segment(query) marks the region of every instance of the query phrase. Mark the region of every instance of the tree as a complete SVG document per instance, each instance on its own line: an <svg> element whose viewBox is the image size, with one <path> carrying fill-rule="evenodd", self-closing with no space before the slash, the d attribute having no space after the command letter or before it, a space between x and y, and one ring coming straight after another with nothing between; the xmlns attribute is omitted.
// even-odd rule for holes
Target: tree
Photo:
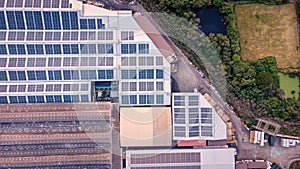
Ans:
<svg viewBox="0 0 300 169"><path fill-rule="evenodd" d="M270 88L270 87L274 80L272 76L273 75L267 72L259 72L255 79L256 80L256 84L262 88L263 89L265 89Z"/></svg>

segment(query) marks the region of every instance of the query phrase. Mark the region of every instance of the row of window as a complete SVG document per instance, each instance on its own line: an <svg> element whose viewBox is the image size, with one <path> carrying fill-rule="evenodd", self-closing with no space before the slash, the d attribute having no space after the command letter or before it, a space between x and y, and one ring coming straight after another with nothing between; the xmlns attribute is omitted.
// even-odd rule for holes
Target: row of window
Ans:
<svg viewBox="0 0 300 169"><path fill-rule="evenodd" d="M0 91L1 93L10 92L49 92L74 91L88 91L89 89L88 84L27 84L29 85L21 84L17 85L13 84L9 85L0 85Z"/></svg>
<svg viewBox="0 0 300 169"><path fill-rule="evenodd" d="M62 70L64 71L58 70L50 70L46 71L40 70L32 71L34 70L28 70L26 71L0 71L0 81L8 81L8 79L11 81L16 81L37 80L94 80L98 79L100 80L107 79L111 80L114 79L114 71L112 70L97 70L99 71L93 70Z"/></svg>
<svg viewBox="0 0 300 169"><path fill-rule="evenodd" d="M7 29L14 30L45 30L75 30L82 29L80 30L91 29L104 29L105 25L102 23L102 19L78 19L78 12L72 11L69 12L65 11L60 12L58 11L20 11L0 11L0 18L1 24L0 29L3 30ZM6 18L4 17L6 13ZM6 25L7 22L7 27Z"/></svg>
<svg viewBox="0 0 300 169"><path fill-rule="evenodd" d="M3 3L0 3L0 7L13 8L23 8L21 7L30 8L42 8L40 7L47 8L60 8L58 7L65 8L69 8L69 0L6 0L6 4L4 3L5 1L0 1ZM23 5L23 1L25 1L24 6ZM43 2L43 6L42 4Z"/></svg>
<svg viewBox="0 0 300 169"><path fill-rule="evenodd" d="M164 95L123 95L122 94L121 99L123 105L134 104L141 104L145 105L156 104L164 104Z"/></svg>
<svg viewBox="0 0 300 169"><path fill-rule="evenodd" d="M9 104L26 103L43 103L60 102L89 102L90 100L88 96L89 95L45 95L47 96L42 95L39 95L35 96L0 96L0 104L6 104L11 103Z"/></svg>
<svg viewBox="0 0 300 169"><path fill-rule="evenodd" d="M31 55L36 54L40 55L47 54L51 55L55 54L112 54L114 53L114 49L113 44L80 44L78 47L78 44L25 44L27 45L21 44L9 44L8 43L7 48L5 44L0 44L0 55L8 55L6 54L15 55L27 55L25 54Z"/></svg>
<svg viewBox="0 0 300 169"><path fill-rule="evenodd" d="M121 57L121 65L124 66L156 66L163 66L163 57L161 56L155 56L157 57L151 56L141 56L137 57L133 56L131 57Z"/></svg>
<svg viewBox="0 0 300 169"><path fill-rule="evenodd" d="M140 70L133 69L130 69L126 70L121 70L121 79L162 79L164 78L164 73L163 69L138 69ZM138 77L136 76L138 75ZM138 74L137 73L138 71ZM154 73L155 72L157 73ZM154 77L155 75L155 78Z"/></svg>
<svg viewBox="0 0 300 169"><path fill-rule="evenodd" d="M122 91L163 91L164 88L163 83L164 82L155 82L157 83L151 82L122 82L122 86L121 87ZM154 85L155 84L157 85Z"/></svg>

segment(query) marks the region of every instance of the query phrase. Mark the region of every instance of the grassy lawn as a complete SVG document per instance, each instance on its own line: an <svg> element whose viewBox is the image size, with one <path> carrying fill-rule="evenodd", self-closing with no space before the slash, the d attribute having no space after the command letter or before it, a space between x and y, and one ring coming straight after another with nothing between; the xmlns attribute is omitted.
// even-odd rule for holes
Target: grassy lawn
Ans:
<svg viewBox="0 0 300 169"><path fill-rule="evenodd" d="M252 61L266 57L272 56L276 58L277 65L279 68L283 68L296 67L300 61L300 50L298 53L297 47L299 44L295 6L293 4L279 5L248 4L244 5L236 5L235 10L237 17L237 23L240 34L241 53L243 60L247 60Z"/></svg>
<svg viewBox="0 0 300 169"><path fill-rule="evenodd" d="M286 94L287 99L288 98L292 98L295 97L297 100L299 96L298 91L299 93L299 78L297 77L293 78L289 77L289 75L287 74L279 73L280 81L280 88L284 90ZM292 90L293 92L293 89L296 92L293 96L291 92Z"/></svg>

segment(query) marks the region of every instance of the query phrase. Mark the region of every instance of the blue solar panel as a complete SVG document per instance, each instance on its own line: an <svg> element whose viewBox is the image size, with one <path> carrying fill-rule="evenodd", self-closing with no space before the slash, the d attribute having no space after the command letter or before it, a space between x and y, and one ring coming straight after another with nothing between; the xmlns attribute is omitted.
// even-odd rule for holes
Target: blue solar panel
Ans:
<svg viewBox="0 0 300 169"><path fill-rule="evenodd" d="M71 54L71 49L70 44L63 44L63 53L66 54Z"/></svg>
<svg viewBox="0 0 300 169"><path fill-rule="evenodd" d="M98 79L105 79L105 70L98 70Z"/></svg>
<svg viewBox="0 0 300 169"><path fill-rule="evenodd" d="M71 44L71 48L72 54L79 54L79 49L77 44Z"/></svg>
<svg viewBox="0 0 300 169"><path fill-rule="evenodd" d="M80 29L88 29L88 20L86 19L80 19Z"/></svg>
<svg viewBox="0 0 300 169"><path fill-rule="evenodd" d="M35 48L36 54L44 54L44 52L43 45L35 45Z"/></svg>
<svg viewBox="0 0 300 169"><path fill-rule="evenodd" d="M129 44L129 53L132 54L136 54L136 44Z"/></svg>
<svg viewBox="0 0 300 169"><path fill-rule="evenodd" d="M62 80L62 75L60 70L55 70L54 72L54 76L55 80Z"/></svg>
<svg viewBox="0 0 300 169"><path fill-rule="evenodd" d="M106 44L106 53L109 54L113 54L114 52L113 48L113 44Z"/></svg>
<svg viewBox="0 0 300 169"><path fill-rule="evenodd" d="M36 97L34 96L28 96L28 102L31 103L36 103Z"/></svg>
<svg viewBox="0 0 300 169"><path fill-rule="evenodd" d="M53 29L56 30L60 30L61 28L60 17L59 12L52 12Z"/></svg>
<svg viewBox="0 0 300 169"><path fill-rule="evenodd" d="M149 52L149 44L141 44L137 45L139 46L139 54L148 54Z"/></svg>
<svg viewBox="0 0 300 169"><path fill-rule="evenodd" d="M17 27L19 30L25 30L25 25L23 13L22 11L15 11L15 15Z"/></svg>
<svg viewBox="0 0 300 169"><path fill-rule="evenodd" d="M26 103L26 97L24 96L18 96L18 102L21 103Z"/></svg>
<svg viewBox="0 0 300 169"><path fill-rule="evenodd" d="M35 29L35 25L33 16L33 12L31 11L25 11L25 15L27 28L29 30L34 30Z"/></svg>
<svg viewBox="0 0 300 169"><path fill-rule="evenodd" d="M10 103L13 104L18 103L18 101L17 96L9 96Z"/></svg>
<svg viewBox="0 0 300 169"><path fill-rule="evenodd" d="M17 53L20 55L25 55L26 53L25 49L25 45L21 44L18 44L17 47Z"/></svg>
<svg viewBox="0 0 300 169"><path fill-rule="evenodd" d="M70 12L71 25L71 29L74 30L78 30L79 29L78 22L78 16L77 12Z"/></svg>
<svg viewBox="0 0 300 169"><path fill-rule="evenodd" d="M65 80L71 80L71 74L70 70L63 70L64 81Z"/></svg>
<svg viewBox="0 0 300 169"><path fill-rule="evenodd" d="M97 25L98 29L104 29L102 22L102 19L97 19Z"/></svg>
<svg viewBox="0 0 300 169"><path fill-rule="evenodd" d="M17 81L18 80L17 73L16 71L8 71L9 75L10 81Z"/></svg>
<svg viewBox="0 0 300 169"><path fill-rule="evenodd" d="M59 44L54 44L53 46L54 50L54 54L61 54L62 53L61 50L61 45Z"/></svg>
<svg viewBox="0 0 300 169"><path fill-rule="evenodd" d="M48 30L52 30L53 28L52 21L51 12L47 11L44 11L43 13L44 21L45 29Z"/></svg>
<svg viewBox="0 0 300 169"><path fill-rule="evenodd" d="M14 11L6 11L8 26L9 29L17 29L17 24L16 26Z"/></svg>
<svg viewBox="0 0 300 169"><path fill-rule="evenodd" d="M63 95L64 102L71 102L71 96L69 95Z"/></svg>
<svg viewBox="0 0 300 169"><path fill-rule="evenodd" d="M128 54L129 52L128 48L128 44L121 44L121 54Z"/></svg>
<svg viewBox="0 0 300 169"><path fill-rule="evenodd" d="M7 104L8 102L7 97L5 96L0 96L0 104Z"/></svg>
<svg viewBox="0 0 300 169"><path fill-rule="evenodd" d="M53 95L46 95L46 101L47 103L51 103L54 102L54 98Z"/></svg>
<svg viewBox="0 0 300 169"><path fill-rule="evenodd" d="M72 95L71 97L71 101L74 102L79 102L79 95Z"/></svg>
<svg viewBox="0 0 300 169"><path fill-rule="evenodd" d="M47 80L46 76L46 72L44 71L36 71L36 76L37 80Z"/></svg>
<svg viewBox="0 0 300 169"><path fill-rule="evenodd" d="M32 44L28 44L26 45L27 49L27 53L30 54L35 54L35 46Z"/></svg>
<svg viewBox="0 0 300 169"><path fill-rule="evenodd" d="M45 101L44 102L44 97L42 96L36 96L36 99L37 103L44 103Z"/></svg>
<svg viewBox="0 0 300 169"><path fill-rule="evenodd" d="M12 44L8 44L8 48L10 56L11 55L16 55L17 53L16 45Z"/></svg>
<svg viewBox="0 0 300 169"><path fill-rule="evenodd" d="M91 29L96 29L96 23L95 19L88 19L88 28Z"/></svg>
<svg viewBox="0 0 300 169"><path fill-rule="evenodd" d="M81 95L81 102L89 102L88 95Z"/></svg>
<svg viewBox="0 0 300 169"><path fill-rule="evenodd" d="M156 69L156 79L163 79L163 70L161 69Z"/></svg>
<svg viewBox="0 0 300 169"><path fill-rule="evenodd" d="M0 29L2 30L6 30L7 28L6 27L6 23L4 13L4 11L0 11Z"/></svg>
<svg viewBox="0 0 300 169"><path fill-rule="evenodd" d="M54 95L54 102L62 102L62 98L61 95Z"/></svg>
<svg viewBox="0 0 300 169"><path fill-rule="evenodd" d="M72 80L79 80L79 71L77 70L71 70Z"/></svg>
<svg viewBox="0 0 300 169"><path fill-rule="evenodd" d="M20 81L26 80L26 76L25 71L17 71L18 79Z"/></svg>
<svg viewBox="0 0 300 169"><path fill-rule="evenodd" d="M1 44L0 47L0 55L6 55L7 53L6 45L5 44Z"/></svg>
<svg viewBox="0 0 300 169"><path fill-rule="evenodd" d="M49 80L55 80L53 71L52 70L48 70L48 76Z"/></svg>
<svg viewBox="0 0 300 169"><path fill-rule="evenodd" d="M36 80L36 76L34 71L27 71L28 80Z"/></svg>
<svg viewBox="0 0 300 169"><path fill-rule="evenodd" d="M114 77L114 71L112 70L106 70L106 73L107 79L113 79Z"/></svg>
<svg viewBox="0 0 300 169"><path fill-rule="evenodd" d="M69 12L61 12L62 20L62 25L64 30L70 30L70 21Z"/></svg>
<svg viewBox="0 0 300 169"><path fill-rule="evenodd" d="M8 80L7 77L6 71L0 71L0 81L7 81Z"/></svg>
<svg viewBox="0 0 300 169"><path fill-rule="evenodd" d="M88 80L89 79L89 75L88 70L80 70L81 75L81 79L84 80Z"/></svg>
<svg viewBox="0 0 300 169"><path fill-rule="evenodd" d="M53 54L53 48L52 44L45 44L45 48L46 54Z"/></svg>
<svg viewBox="0 0 300 169"><path fill-rule="evenodd" d="M35 29L38 30L43 30L44 28L43 29L42 15L40 11L34 11L33 14L34 14L33 17L34 15Z"/></svg>

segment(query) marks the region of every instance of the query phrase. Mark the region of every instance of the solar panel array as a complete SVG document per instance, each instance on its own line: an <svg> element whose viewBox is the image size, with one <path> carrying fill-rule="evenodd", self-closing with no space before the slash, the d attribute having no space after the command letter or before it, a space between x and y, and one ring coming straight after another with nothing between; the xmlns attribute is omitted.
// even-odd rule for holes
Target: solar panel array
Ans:
<svg viewBox="0 0 300 169"><path fill-rule="evenodd" d="M196 139L211 137L213 137L213 110L211 106L205 106L200 104L200 100L205 98L200 98L200 94L177 94L175 93L173 97L173 132L175 140Z"/></svg>
<svg viewBox="0 0 300 169"><path fill-rule="evenodd" d="M166 152L167 153L161 152L163 153L159 153L139 154L131 154L130 157L129 164L130 168L139 168L143 169L150 168L159 168L163 169L174 168L182 169L189 168L197 168L197 169L201 168L201 153L199 152L180 152L182 153Z"/></svg>
<svg viewBox="0 0 300 169"><path fill-rule="evenodd" d="M170 104L165 102L167 95L165 91L165 79L170 79L167 75L170 70L166 66L163 56L157 56L157 52L153 55L150 49L154 47L151 41L137 41L134 30L110 29L109 26L108 17L86 17L81 15L81 11L70 9L70 5L68 0L0 0L0 85L10 82L7 86L7 90L0 91L0 103L31 103L54 102L84 102L91 101L91 89L82 91L78 90L70 91L64 90L62 83L68 82L72 82L79 85L84 82L86 84L92 81L120 81L120 102L124 105L140 104L144 105L159 104L159 105ZM36 94L32 92L34 88L29 88L29 83L39 86L41 82L46 83L43 90L35 90ZM25 86L25 90L8 90L11 86ZM61 84L61 87L52 88L50 87L46 88L47 83L51 83L53 86ZM124 86L131 82L135 82L136 86L132 84L130 88ZM44 10L33 10L30 8L41 8ZM127 93L133 90L137 94ZM139 69L135 69L138 64ZM150 84L149 81L155 81Z"/></svg>
<svg viewBox="0 0 300 169"><path fill-rule="evenodd" d="M70 8L70 5L69 0L0 0L0 7L13 8Z"/></svg>

